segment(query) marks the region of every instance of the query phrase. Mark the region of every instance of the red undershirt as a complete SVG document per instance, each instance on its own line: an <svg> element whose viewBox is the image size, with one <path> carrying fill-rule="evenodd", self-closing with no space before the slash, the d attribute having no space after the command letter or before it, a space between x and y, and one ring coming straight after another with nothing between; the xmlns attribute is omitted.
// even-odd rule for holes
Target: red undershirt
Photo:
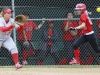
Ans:
<svg viewBox="0 0 100 75"><path fill-rule="evenodd" d="M53 35L53 31L50 29L48 29L48 36L52 37L51 36ZM50 41L46 43L47 45L51 46L52 44L52 42Z"/></svg>

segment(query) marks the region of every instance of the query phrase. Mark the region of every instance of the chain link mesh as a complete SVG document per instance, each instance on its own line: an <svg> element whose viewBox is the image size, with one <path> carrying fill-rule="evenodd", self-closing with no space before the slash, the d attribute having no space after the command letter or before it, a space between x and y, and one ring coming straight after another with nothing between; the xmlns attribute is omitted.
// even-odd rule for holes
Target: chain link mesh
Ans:
<svg viewBox="0 0 100 75"><path fill-rule="evenodd" d="M96 10L96 6L97 8L100 4L100 1L98 0L63 0L14 0L15 16L25 13L29 15L29 19L31 19L37 26L41 23L42 19L42 18L46 18L46 20L43 26L38 30L36 30L32 31L32 37L30 42L31 46L30 49L26 50L29 52L27 58L28 65L41 65L39 64L48 65L53 65L57 64L62 61L61 66L66 60L64 59L67 59L67 61L66 65L68 65L68 61L70 61L73 56L73 51L72 47L73 45L73 41L75 41L75 40L67 41L67 47L64 46L65 42L64 44L62 33L63 35L62 28L62 24L63 22L66 18L66 13L70 12L73 13L74 17L74 21L79 22L77 21L79 17L79 16L74 13L74 9L76 4L79 3L85 3L87 5L87 9L89 13L90 18L92 18L93 26L93 28L95 32L98 44L99 46L100 44L100 38L98 38L98 30L99 30L96 25L99 18L100 13L97 13ZM46 39L41 39L43 35L44 30L46 30L46 28L48 25L47 21L49 20L53 20L54 26L54 28L57 32L57 39L55 44L57 49L57 51L56 52L51 50L48 46L48 50L49 50L47 53L44 51L40 49L41 40L42 41ZM96 54L92 49L88 43L84 43L86 44L80 46L81 53L80 58L81 56L81 65L96 65L100 63L100 59L99 54ZM13 61L10 53L9 51L2 47L0 50L0 65L12 65L13 63ZM18 48L19 54L19 58L21 63L23 63L22 61L25 59L23 55L23 40L19 40L18 38L15 40L17 40L16 44ZM12 0L0 0L1 4L0 7L0 11L2 11L3 7L8 6L10 6L12 9ZM12 33L12 37L16 36L17 37L19 33L16 30L16 34ZM76 36L76 40L77 39L78 36ZM45 53L49 55L47 55L43 54ZM69 39L69 36L65 36L68 37ZM44 44L43 46L45 46ZM32 53L33 51L33 55Z"/></svg>

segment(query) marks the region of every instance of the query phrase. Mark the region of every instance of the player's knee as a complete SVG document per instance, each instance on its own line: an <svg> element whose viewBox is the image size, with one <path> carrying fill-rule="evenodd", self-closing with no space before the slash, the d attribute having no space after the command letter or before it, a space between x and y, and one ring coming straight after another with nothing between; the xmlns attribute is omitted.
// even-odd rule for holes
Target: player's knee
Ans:
<svg viewBox="0 0 100 75"><path fill-rule="evenodd" d="M10 50L11 54L18 53L18 52L17 48L14 48Z"/></svg>
<svg viewBox="0 0 100 75"><path fill-rule="evenodd" d="M78 48L79 47L75 44L73 44L73 48L74 50Z"/></svg>

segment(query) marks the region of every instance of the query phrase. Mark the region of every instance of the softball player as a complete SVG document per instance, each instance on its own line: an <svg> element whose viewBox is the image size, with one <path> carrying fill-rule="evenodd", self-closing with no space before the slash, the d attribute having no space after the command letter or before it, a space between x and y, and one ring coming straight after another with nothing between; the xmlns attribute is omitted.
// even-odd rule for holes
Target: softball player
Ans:
<svg viewBox="0 0 100 75"><path fill-rule="evenodd" d="M13 60L15 64L15 68L17 69L22 68L22 65L19 64L18 55L18 51L16 46L13 40L10 36L13 28L17 28L19 30L23 30L23 26L19 27L20 26L14 23L14 19L11 18L12 11L13 13L14 11L8 8L7 8L3 10L2 17L0 19L0 48L2 46L8 49L11 53Z"/></svg>
<svg viewBox="0 0 100 75"><path fill-rule="evenodd" d="M76 9L77 14L80 15L79 24L80 25L74 28L70 28L68 29L72 30L76 29L74 30L78 29L76 30L81 29L82 29L82 36L80 37L74 42L73 47L74 51L75 59L69 62L70 65L75 64L80 64L80 60L79 56L80 50L79 52L78 46L86 42L90 42L89 43L93 49L94 49L96 53L100 53L100 49L99 49L97 44L96 39L94 32L92 28L92 23L89 17L88 18L88 14L86 10L86 5L82 3L78 3L80 4L77 4L75 9Z"/></svg>
<svg viewBox="0 0 100 75"><path fill-rule="evenodd" d="M70 20L64 20L62 24L62 33L64 46L64 52L66 52L65 57L67 59L67 65L69 62L68 61L70 61L73 56L73 53L72 49L73 43L75 39L77 34L77 30L75 31L68 31L68 28L73 27L79 26L78 25L78 23L76 21ZM73 14L70 12L69 11L66 15L66 18L68 19L72 19L73 18Z"/></svg>
<svg viewBox="0 0 100 75"><path fill-rule="evenodd" d="M33 21L29 20L24 24L24 29L22 34L22 31L19 31L18 34L18 42L20 46L21 50L23 54L22 53L23 59L22 64L25 65L27 65L28 64L27 59L29 56L33 56L34 55L33 51L32 42L31 38L32 40L32 34L33 30L39 30L43 25L45 21L44 20L37 26ZM28 20L29 18L29 14L26 12L22 14L27 18Z"/></svg>

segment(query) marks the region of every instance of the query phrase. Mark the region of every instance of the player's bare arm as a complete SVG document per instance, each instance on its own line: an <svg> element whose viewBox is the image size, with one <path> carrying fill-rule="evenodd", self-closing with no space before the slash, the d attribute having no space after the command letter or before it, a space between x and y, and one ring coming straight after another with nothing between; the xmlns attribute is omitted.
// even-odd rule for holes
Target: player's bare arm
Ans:
<svg viewBox="0 0 100 75"><path fill-rule="evenodd" d="M71 35L76 36L77 34L77 30L73 30L75 31L70 31Z"/></svg>
<svg viewBox="0 0 100 75"><path fill-rule="evenodd" d="M69 21L67 21L66 25L64 29L66 30L64 31L68 31L68 27Z"/></svg>
<svg viewBox="0 0 100 75"><path fill-rule="evenodd" d="M25 30L23 30L23 34L25 41L23 44L26 45L24 44L29 44L29 43L26 36Z"/></svg>
<svg viewBox="0 0 100 75"><path fill-rule="evenodd" d="M86 27L86 25L84 21L82 24L77 27L74 28L76 29L81 29Z"/></svg>
<svg viewBox="0 0 100 75"><path fill-rule="evenodd" d="M41 28L45 22L45 18L44 17L41 23L40 23L36 29L37 30Z"/></svg>

